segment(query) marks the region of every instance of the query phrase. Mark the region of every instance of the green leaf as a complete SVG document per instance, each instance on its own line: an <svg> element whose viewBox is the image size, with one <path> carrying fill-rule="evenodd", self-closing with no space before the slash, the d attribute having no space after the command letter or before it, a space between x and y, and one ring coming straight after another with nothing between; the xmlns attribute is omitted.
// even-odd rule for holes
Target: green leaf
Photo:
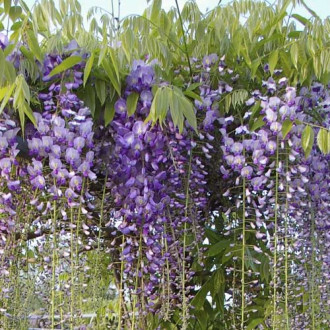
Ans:
<svg viewBox="0 0 330 330"><path fill-rule="evenodd" d="M170 89L166 88L160 88L158 91L158 95L155 104L156 116L156 120L158 120L161 125L164 121L168 112L169 108L170 105L169 100Z"/></svg>
<svg viewBox="0 0 330 330"><path fill-rule="evenodd" d="M160 0L153 0L152 7L151 6L151 11L150 20L154 22L156 22L158 21L158 17L161 10L162 5L162 1Z"/></svg>
<svg viewBox="0 0 330 330"><path fill-rule="evenodd" d="M24 77L22 77L22 88L25 99L29 105L30 102L30 89Z"/></svg>
<svg viewBox="0 0 330 330"><path fill-rule="evenodd" d="M304 129L302 133L301 141L303 149L305 153L305 156L307 159L310 154L313 146L314 140L314 132L312 128L308 124Z"/></svg>
<svg viewBox="0 0 330 330"><path fill-rule="evenodd" d="M259 117L253 122L251 128L250 126L250 131L252 132L265 125L265 123L263 119L265 117L261 116Z"/></svg>
<svg viewBox="0 0 330 330"><path fill-rule="evenodd" d="M212 275L213 279L213 293L217 293L223 286L225 281L224 272L222 268L218 268Z"/></svg>
<svg viewBox="0 0 330 330"><path fill-rule="evenodd" d="M61 63L57 66L50 72L49 77L51 77L62 72L71 68L75 65L81 62L82 60L81 56L78 56L74 55L67 58Z"/></svg>
<svg viewBox="0 0 330 330"><path fill-rule="evenodd" d="M179 103L182 107L181 110L183 113L183 114L187 120L190 125L195 131L197 134L197 121L193 106L191 102L186 98L183 96L179 99Z"/></svg>
<svg viewBox="0 0 330 330"><path fill-rule="evenodd" d="M9 14L9 13L11 6L11 0L4 0L4 8L5 14Z"/></svg>
<svg viewBox="0 0 330 330"><path fill-rule="evenodd" d="M16 78L16 74L17 74L14 66L13 63L6 61L5 64L5 74L7 81L7 83L11 83L15 82Z"/></svg>
<svg viewBox="0 0 330 330"><path fill-rule="evenodd" d="M34 55L33 53L24 46L22 46L21 45L20 50L24 56L32 62L35 60Z"/></svg>
<svg viewBox="0 0 330 330"><path fill-rule="evenodd" d="M117 79L114 73L115 70L114 69L108 58L104 58L103 62L102 60L102 65L110 81L118 94L119 95L121 95L121 90L120 81L118 80Z"/></svg>
<svg viewBox="0 0 330 330"><path fill-rule="evenodd" d="M1 114L8 102L15 88L15 83L10 86L11 87L6 87L6 91L4 96L2 100L2 102L0 108L0 114Z"/></svg>
<svg viewBox="0 0 330 330"><path fill-rule="evenodd" d="M114 103L115 103L114 100L107 100L105 105L105 109L104 116L105 126L108 126L111 121L113 120L115 112Z"/></svg>
<svg viewBox="0 0 330 330"><path fill-rule="evenodd" d="M297 20L303 25L305 26L305 25L309 23L309 20L306 18L298 14L292 14L292 18L293 17Z"/></svg>
<svg viewBox="0 0 330 330"><path fill-rule="evenodd" d="M256 328L259 325L264 322L264 319L262 318L256 318L258 319L253 319L248 325L246 329L248 330L252 330Z"/></svg>
<svg viewBox="0 0 330 330"><path fill-rule="evenodd" d="M120 81L120 76L119 72L118 63L115 52L113 48L109 47L109 52L113 67L115 71L117 78L118 81Z"/></svg>
<svg viewBox="0 0 330 330"><path fill-rule="evenodd" d="M187 88L187 92L189 89L189 91L193 91L194 90L198 87L202 85L202 83L194 83L190 84Z"/></svg>
<svg viewBox="0 0 330 330"><path fill-rule="evenodd" d="M86 64L84 71L84 75L83 82L84 86L85 86L89 76L92 68L93 66L95 55L94 51L93 53L92 51L91 55L87 61Z"/></svg>
<svg viewBox="0 0 330 330"><path fill-rule="evenodd" d="M211 257L219 254L225 249L229 246L230 242L229 240L222 240L224 241L220 241L212 245L209 249L207 253L207 256Z"/></svg>
<svg viewBox="0 0 330 330"><path fill-rule="evenodd" d="M228 113L230 109L231 103L231 94L227 94L224 98L225 106L225 112Z"/></svg>
<svg viewBox="0 0 330 330"><path fill-rule="evenodd" d="M22 13L22 8L19 6L12 6L11 8L10 6L9 15L10 18L14 23L18 17L19 18Z"/></svg>
<svg viewBox="0 0 330 330"><path fill-rule="evenodd" d="M208 293L212 288L212 283L210 279L208 279L208 281L203 284L201 288L195 296L191 302L191 303L197 310L202 308L204 304L204 302Z"/></svg>
<svg viewBox="0 0 330 330"><path fill-rule="evenodd" d="M260 58L258 58L254 60L251 65L251 78L253 79L255 77L257 70L259 67L261 62Z"/></svg>
<svg viewBox="0 0 330 330"><path fill-rule="evenodd" d="M293 38L298 39L300 36L302 32L303 31L291 31L288 35L289 38Z"/></svg>
<svg viewBox="0 0 330 330"><path fill-rule="evenodd" d="M33 112L28 103L25 102L24 107L24 112L25 114L30 120L33 124L35 126L37 126L37 123L35 118Z"/></svg>
<svg viewBox="0 0 330 330"><path fill-rule="evenodd" d="M237 106L243 104L246 99L248 96L248 92L244 89L240 89L233 91L231 99L234 110Z"/></svg>
<svg viewBox="0 0 330 330"><path fill-rule="evenodd" d="M171 90L170 95L170 111L174 126L179 128L179 132L182 132L183 128L183 115L179 108L179 104L178 99L173 90Z"/></svg>
<svg viewBox="0 0 330 330"><path fill-rule="evenodd" d="M88 84L85 88L83 100L85 104L91 111L93 117L94 117L95 111L95 106L96 108L95 101L95 88Z"/></svg>
<svg viewBox="0 0 330 330"><path fill-rule="evenodd" d="M5 68L5 64L6 60L3 52L1 48L0 51L0 86L1 88L4 78Z"/></svg>
<svg viewBox="0 0 330 330"><path fill-rule="evenodd" d="M285 138L290 131L291 131L293 124L293 122L291 120L287 119L283 122L282 129L282 135L284 140Z"/></svg>
<svg viewBox="0 0 330 330"><path fill-rule="evenodd" d="M318 133L317 138L317 143L319 147L323 154L329 154L330 152L330 131L327 130L323 128L321 128Z"/></svg>
<svg viewBox="0 0 330 330"><path fill-rule="evenodd" d="M276 51L273 51L269 58L269 69L271 74L273 74L273 73L278 61L278 49L274 50Z"/></svg>
<svg viewBox="0 0 330 330"><path fill-rule="evenodd" d="M35 56L40 63L43 63L43 56L37 39L33 31L31 30L26 31L27 41L29 47L31 51Z"/></svg>
<svg viewBox="0 0 330 330"><path fill-rule="evenodd" d="M184 95L185 95L193 99L195 99L201 102L202 102L202 101L201 97L197 94L193 92L190 90L186 90L185 92L184 90Z"/></svg>
<svg viewBox="0 0 330 330"><path fill-rule="evenodd" d="M127 102L126 100L128 115L130 116L134 114L136 110L137 104L139 98L139 94L135 92L132 92L127 98Z"/></svg>
<svg viewBox="0 0 330 330"><path fill-rule="evenodd" d="M95 88L98 99L99 98L101 105L103 105L106 99L106 85L105 81L98 79L95 83Z"/></svg>
<svg viewBox="0 0 330 330"><path fill-rule="evenodd" d="M298 67L297 68L298 63L299 49L299 48L297 43L295 43L291 46L290 51L290 53L292 62L297 69Z"/></svg>
<svg viewBox="0 0 330 330"><path fill-rule="evenodd" d="M106 42L103 42L99 56L98 62L98 66L100 66L102 63L104 59L108 49Z"/></svg>

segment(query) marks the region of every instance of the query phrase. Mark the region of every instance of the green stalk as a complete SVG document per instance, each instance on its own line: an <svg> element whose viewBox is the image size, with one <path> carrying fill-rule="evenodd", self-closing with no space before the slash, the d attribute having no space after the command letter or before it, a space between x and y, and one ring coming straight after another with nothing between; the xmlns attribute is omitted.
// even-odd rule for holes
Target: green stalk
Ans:
<svg viewBox="0 0 330 330"><path fill-rule="evenodd" d="M119 312L118 319L118 330L121 330L122 316L122 298L123 280L124 262L123 256L124 242L124 235L122 235L122 242L121 265L120 279L119 288L119 309L118 314Z"/></svg>
<svg viewBox="0 0 330 330"><path fill-rule="evenodd" d="M182 18L178 2L179 1L175 0L176 6L178 13L181 27L183 39L183 41L185 49L185 54L187 58L187 62L189 67L190 76L193 77L193 74L191 65L190 61L189 54L186 41L185 32L184 30Z"/></svg>
<svg viewBox="0 0 330 330"><path fill-rule="evenodd" d="M245 246L246 244L245 229L246 224L245 223L245 205L246 193L246 189L245 185L246 185L245 177L243 177L243 208L242 213L243 211L242 220L242 252L241 259L242 257L241 278L241 286L242 284L241 293L241 329L244 329L245 315Z"/></svg>
<svg viewBox="0 0 330 330"><path fill-rule="evenodd" d="M138 275L141 262L142 254L142 230L140 231L139 248L139 255L137 265L135 283L135 292L133 300L133 306L132 310L133 314L133 318L132 322L131 329L134 330L135 326L135 317L136 311L135 309L137 296L136 292L138 287L138 279L139 279Z"/></svg>
<svg viewBox="0 0 330 330"><path fill-rule="evenodd" d="M187 225L187 221L185 221L184 226L183 241L183 245L182 276L182 326L182 330L187 329L187 319L186 321L187 312L188 306L187 308L185 281L186 277L185 270L185 262L186 254L185 256L186 244L186 237ZM185 217L186 219L188 215L189 197L189 192L190 180L191 170L192 154L192 150L190 150L190 156L189 160L188 171L186 187L185 210Z"/></svg>
<svg viewBox="0 0 330 330"><path fill-rule="evenodd" d="M275 172L275 197L274 218L274 263L273 268L274 266L273 275L273 321L272 328L275 330L276 328L277 316L276 318L277 296L277 278L276 280L277 272L276 266L277 264L277 240L278 242L277 231L278 224L277 222L278 212L277 207L278 209L278 194L279 178L279 174L277 170L278 169L279 161L279 139L277 135L276 161Z"/></svg>
<svg viewBox="0 0 330 330"><path fill-rule="evenodd" d="M166 294L167 299L165 308L166 312L164 319L169 318L170 302L170 275L169 277L170 270L168 257L166 257L166 273L167 277L166 281L167 289L167 296ZM165 250L166 254L168 251L168 247L167 240L165 237ZM164 231L166 237L166 226L164 226Z"/></svg>
<svg viewBox="0 0 330 330"><path fill-rule="evenodd" d="M70 220L71 224L70 231L70 254L71 274L71 285L70 290L71 294L70 301L70 329L72 330L73 328L73 322L74 322L73 318L74 298L74 266L75 268L74 261L74 253L73 249L74 245L73 236L74 236L73 231L73 210L71 206L70 211Z"/></svg>
<svg viewBox="0 0 330 330"><path fill-rule="evenodd" d="M312 206L311 208L311 225L312 245L312 281L311 286L312 286L311 290L312 300L312 329L316 329L315 322L315 285L314 287L315 281L315 256L316 258L315 251L315 227L314 210ZM310 199L310 203L311 205L311 201Z"/></svg>
<svg viewBox="0 0 330 330"><path fill-rule="evenodd" d="M288 241L288 200L287 195L289 192L289 185L287 179L286 181L286 192L285 213L285 314L286 324L287 330L288 330L290 329L289 320L288 296L288 246L289 248ZM288 156L286 156L286 171L287 173L289 167L288 160Z"/></svg>
<svg viewBox="0 0 330 330"><path fill-rule="evenodd" d="M82 184L80 200L78 211L76 229L76 234L75 253L75 272L78 268L79 262L79 239L78 241L80 226L81 222L82 204L81 206L82 202L81 200L83 197L83 195L86 183L86 178L84 178ZM79 294L79 302L81 305L81 291ZM78 284L79 282L79 277L80 277L78 273ZM72 287L74 284L75 283L71 283ZM74 276L77 277L77 274Z"/></svg>
<svg viewBox="0 0 330 330"><path fill-rule="evenodd" d="M55 262L56 254L56 211L57 213L56 204L56 200L54 200L53 207L53 239L53 244L52 263L52 282L51 301L51 319L52 329L55 329L55 283L56 277L55 279L55 274L56 260Z"/></svg>
<svg viewBox="0 0 330 330"><path fill-rule="evenodd" d="M102 196L100 213L99 228L98 234L97 243L96 257L94 267L95 272L94 273L93 286L94 284L93 296L93 300L96 305L97 303L96 294L97 290L96 286L98 285L97 281L99 270L100 251L101 231L104 213L104 205L106 190L106 184L108 176L107 173L105 176L103 188Z"/></svg>

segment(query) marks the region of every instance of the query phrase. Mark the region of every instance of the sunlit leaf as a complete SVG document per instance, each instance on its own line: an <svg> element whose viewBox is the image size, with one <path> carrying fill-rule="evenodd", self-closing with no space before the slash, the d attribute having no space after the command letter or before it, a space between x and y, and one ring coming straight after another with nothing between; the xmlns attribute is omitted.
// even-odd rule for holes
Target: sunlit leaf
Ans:
<svg viewBox="0 0 330 330"><path fill-rule="evenodd" d="M67 58L53 69L49 74L49 77L51 77L62 72L71 68L75 65L81 62L82 60L81 56L74 55Z"/></svg>
<svg viewBox="0 0 330 330"><path fill-rule="evenodd" d="M314 140L314 132L311 126L307 125L304 129L302 133L301 142L303 149L305 153L305 156L307 159L310 154L313 146Z"/></svg>

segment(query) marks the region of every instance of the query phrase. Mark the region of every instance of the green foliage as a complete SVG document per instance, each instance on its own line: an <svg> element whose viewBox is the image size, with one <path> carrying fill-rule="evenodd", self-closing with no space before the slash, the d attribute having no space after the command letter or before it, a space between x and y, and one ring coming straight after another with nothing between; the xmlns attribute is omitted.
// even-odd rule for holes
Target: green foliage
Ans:
<svg viewBox="0 0 330 330"><path fill-rule="evenodd" d="M323 128L321 128L318 133L317 138L317 143L321 151L325 154L326 154L330 153L330 131Z"/></svg>
<svg viewBox="0 0 330 330"><path fill-rule="evenodd" d="M291 120L287 119L283 122L282 127L282 132L283 138L284 140L287 135L291 130L293 126L293 122Z"/></svg>
<svg viewBox="0 0 330 330"><path fill-rule="evenodd" d="M183 130L184 118L186 118L191 127L197 132L197 122L192 103L187 99L182 91L178 87L174 86L160 86L155 92L149 115L146 121L152 120L154 123L158 121L162 125L165 121L168 110L169 110L175 127L178 127L180 132Z"/></svg>
<svg viewBox="0 0 330 330"><path fill-rule="evenodd" d="M71 56L67 58L61 63L57 66L50 72L49 77L51 77L62 72L71 68L75 65L81 62L82 58L79 56Z"/></svg>
<svg viewBox="0 0 330 330"><path fill-rule="evenodd" d="M305 152L305 156L307 159L310 154L313 146L314 140L314 132L311 126L307 125L304 129L302 133L301 141L303 149Z"/></svg>

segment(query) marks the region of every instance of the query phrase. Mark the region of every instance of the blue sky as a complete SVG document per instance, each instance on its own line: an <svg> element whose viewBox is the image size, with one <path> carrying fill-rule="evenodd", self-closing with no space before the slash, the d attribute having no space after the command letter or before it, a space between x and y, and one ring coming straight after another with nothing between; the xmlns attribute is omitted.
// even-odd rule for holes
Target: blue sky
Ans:
<svg viewBox="0 0 330 330"><path fill-rule="evenodd" d="M147 7L147 0L120 0L121 4L120 10L121 12L121 18L127 15L134 14L142 14L143 10ZM330 0L305 0L305 3L311 8L322 18L324 18L330 15ZM111 12L111 0L80 0L82 7L82 12L85 17L89 8L93 6L99 6ZM207 9L211 9L218 4L219 0L196 0L197 3L202 12L206 12ZM167 10L171 7L176 5L174 0L163 0L163 8ZM294 12L308 18L310 15L304 8L300 7L295 10ZM25 0L26 3L31 7L35 1L33 0ZM186 1L184 0L178 0L181 9ZM118 0L113 0L116 9L117 7ZM229 0L222 0L222 4L229 2ZM56 4L57 1L58 0L54 0ZM273 0L269 1L273 3Z"/></svg>

